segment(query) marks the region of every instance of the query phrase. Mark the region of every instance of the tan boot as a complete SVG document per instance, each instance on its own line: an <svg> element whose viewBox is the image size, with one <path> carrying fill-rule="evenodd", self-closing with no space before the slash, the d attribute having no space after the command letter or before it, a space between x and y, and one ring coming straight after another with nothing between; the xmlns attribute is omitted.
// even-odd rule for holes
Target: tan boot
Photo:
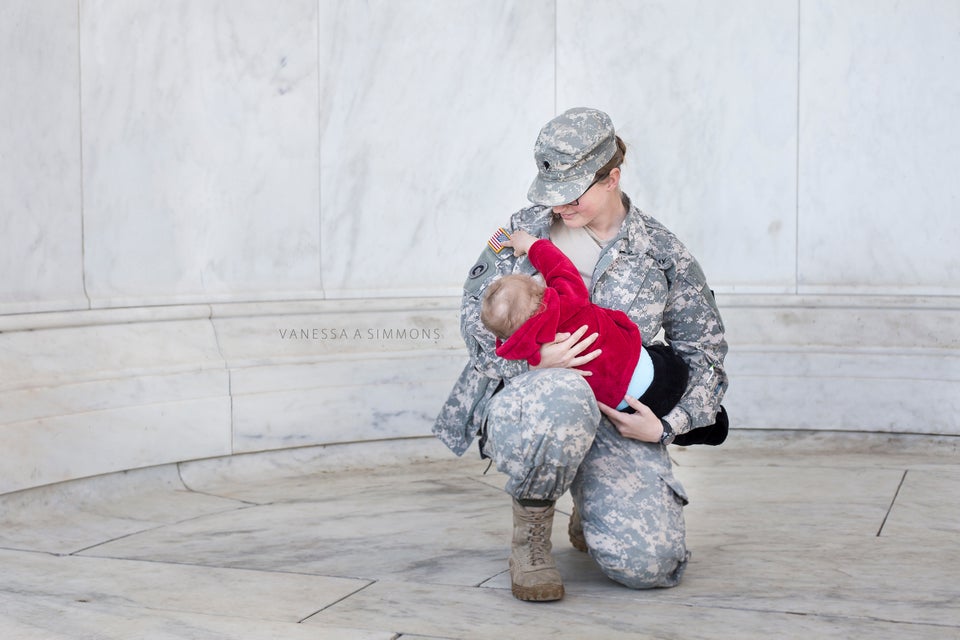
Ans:
<svg viewBox="0 0 960 640"><path fill-rule="evenodd" d="M568 528L568 534L572 546L579 551L587 553L588 549L583 531L580 517L575 506L570 517Z"/></svg>
<svg viewBox="0 0 960 640"><path fill-rule="evenodd" d="M513 500L513 520L514 524L511 555L509 561L513 596L524 601L550 601L562 599L564 592L561 576L551 555L551 538L554 509L553 505L546 507L526 507Z"/></svg>

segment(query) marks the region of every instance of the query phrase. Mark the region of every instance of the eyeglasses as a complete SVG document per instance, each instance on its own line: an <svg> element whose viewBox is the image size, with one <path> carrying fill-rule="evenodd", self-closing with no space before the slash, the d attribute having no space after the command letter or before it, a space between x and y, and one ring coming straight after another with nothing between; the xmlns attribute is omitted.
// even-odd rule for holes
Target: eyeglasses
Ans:
<svg viewBox="0 0 960 640"><path fill-rule="evenodd" d="M580 205L579 200L595 185L608 177L609 174L602 176L597 176L595 179L580 196L576 199L568 203L564 206L576 207Z"/></svg>

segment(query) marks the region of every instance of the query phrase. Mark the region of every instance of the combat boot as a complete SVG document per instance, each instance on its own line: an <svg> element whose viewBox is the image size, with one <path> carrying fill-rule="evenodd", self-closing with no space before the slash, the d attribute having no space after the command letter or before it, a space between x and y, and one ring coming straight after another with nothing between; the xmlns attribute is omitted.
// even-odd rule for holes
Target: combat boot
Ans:
<svg viewBox="0 0 960 640"><path fill-rule="evenodd" d="M514 498L513 503L513 534L511 554L509 562L513 596L521 600L530 601L550 601L562 599L564 590L561 576L551 555L551 537L554 512L554 506L538 507L523 506Z"/></svg>

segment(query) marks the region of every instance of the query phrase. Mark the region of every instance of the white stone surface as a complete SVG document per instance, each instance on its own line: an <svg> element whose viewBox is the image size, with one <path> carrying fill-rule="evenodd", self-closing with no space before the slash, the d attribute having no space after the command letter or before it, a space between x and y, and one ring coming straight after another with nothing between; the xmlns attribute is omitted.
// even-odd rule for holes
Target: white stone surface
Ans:
<svg viewBox="0 0 960 640"><path fill-rule="evenodd" d="M487 238L512 212L528 204L525 195L535 173L531 150L539 127L554 115L554 3L550 0L447 1L413 0L406 2L321 2L320 43L322 142L321 184L322 200L321 261L325 292L332 297L452 294L459 291L466 274Z"/></svg>
<svg viewBox="0 0 960 640"><path fill-rule="evenodd" d="M115 379L124 375L146 376L224 368L216 344L216 336L208 320L183 320L166 322L111 323L49 329L41 331L14 331L0 333L0 358L5 372L0 390L33 389ZM89 403L90 397L81 399Z"/></svg>
<svg viewBox="0 0 960 640"><path fill-rule="evenodd" d="M0 446L9 453L0 463L0 493L98 474L201 457L225 455L232 451L229 381L209 319L180 319L163 322L140 322L53 327L38 331L17 330L0 333L0 366L4 374L0 382Z"/></svg>
<svg viewBox="0 0 960 640"><path fill-rule="evenodd" d="M434 420L466 360L438 352L431 356L409 351L390 358L368 356L330 359L318 363L238 370L233 376L234 451L239 452L361 440L429 435Z"/></svg>
<svg viewBox="0 0 960 640"><path fill-rule="evenodd" d="M960 80L950 65L960 52L960 6L950 1L851 3L739 0L723 3L518 0L241 2L9 0L0 10L0 117L0 167L0 449L18 453L0 463L3 492L121 468L278 447L423 435L465 357L458 331L459 287L489 233L521 205L534 170L530 152L539 126L564 108L585 103L609 110L631 148L624 174L627 193L678 233L701 260L724 313L731 346L729 407L737 428L871 429L952 434L960 433L957 223Z"/></svg>
<svg viewBox="0 0 960 640"><path fill-rule="evenodd" d="M345 471L358 472L381 467L416 466L440 461L451 462L450 450L432 436L419 437L304 447L184 462L177 465L177 474L181 484L191 491L250 503L267 504L274 501L277 494L271 486L282 486L280 491L288 501L316 497L316 477L331 471L335 474ZM9 497L0 497L1 502ZM269 479L269 483L260 480Z"/></svg>
<svg viewBox="0 0 960 640"><path fill-rule="evenodd" d="M567 512L556 515L552 541L567 593L562 602L532 606L513 599L506 572L510 533L509 501L500 488L504 478L477 458L436 457L435 440L425 439L420 453L407 441L301 449L196 462L0 496L0 559L5 571L0 593L0 630L16 640L143 637L176 640L200 638L300 638L382 640L395 637L500 639L524 634L562 639L659 637L736 638L938 639L955 637L960 629L960 609L956 595L960 496L956 495L958 438L795 432L737 432L723 447L672 448L676 472L693 500L684 510L692 558L679 587L633 591L604 578L589 556L571 549L566 534Z"/></svg>
<svg viewBox="0 0 960 640"><path fill-rule="evenodd" d="M592 104L609 110L632 148L625 170L625 187L643 207L664 220L699 256L715 289L728 292L957 294L960 269L951 241L959 232L955 215L960 82L949 65L960 47L955 37L960 8L950 1L851 3L738 0L717 5L688 2L412 0L406 3L298 0L275 7L265 2L85 2L12 0L2 7L4 68L0 115L20 125L2 130L0 266L8 276L0 286L0 313L196 302L455 294L484 237L520 205L532 175L531 146L540 124L572 104Z"/></svg>
<svg viewBox="0 0 960 640"><path fill-rule="evenodd" d="M801 292L909 293L914 294L960 294L960 255L955 244L960 232L957 204L960 200L960 129L955 115L960 111L960 78L955 63L960 55L960 3L949 1L900 2L886 0L865 4L815 0L800 4L800 119L798 277Z"/></svg>
<svg viewBox="0 0 960 640"><path fill-rule="evenodd" d="M219 0L201 3L179 0L161 5L143 0L121 3L100 1L84 2L80 7L83 123L85 261L88 292L95 307L269 297L319 295L319 155L317 61L317 2L304 0L279 3Z"/></svg>
<svg viewBox="0 0 960 640"><path fill-rule="evenodd" d="M457 323L457 301L437 299L408 302L393 300L302 303L283 305L224 305L214 308L214 322L222 355L231 370L233 445L237 453L286 447L427 434L465 360ZM359 432L355 425L366 425Z"/></svg>
<svg viewBox="0 0 960 640"><path fill-rule="evenodd" d="M187 371L162 375L146 374L136 375L132 370L121 370L119 378L115 377L92 381L74 383L66 379L57 383L13 390L2 394L3 401L0 405L0 424L44 420L64 415L107 410L118 407L145 404L174 402L184 400L227 395L229 388L228 373L220 370ZM95 372L101 375L118 375L116 370Z"/></svg>
<svg viewBox="0 0 960 640"><path fill-rule="evenodd" d="M764 350L755 352L738 352L729 358L729 370L737 384L731 386L725 401L735 424L742 428L762 428L850 430L909 433L956 434L960 431L960 356L946 352L915 356L886 352L869 353L795 350L789 351Z"/></svg>
<svg viewBox="0 0 960 640"><path fill-rule="evenodd" d="M580 105L596 106L609 112L628 147L623 186L636 204L665 223L689 246L702 264L714 289L729 291L785 292L794 290L796 249L796 132L797 4L794 0L741 0L719 3L681 2L635 2L558 0L557 7L557 111Z"/></svg>
<svg viewBox="0 0 960 640"><path fill-rule="evenodd" d="M314 613L318 606L332 603L367 585L363 580L205 567L174 564L148 564L142 562L80 557L57 558L43 554L23 554L0 550L0 557L14 579L6 581L5 589L12 591L32 591L52 593L76 600L92 599L101 604L111 603L162 610L171 610L224 616L237 614L254 619L296 622ZM223 599L224 584L231 584L232 598Z"/></svg>
<svg viewBox="0 0 960 640"><path fill-rule="evenodd" d="M151 468L107 474L78 481L45 486L0 497L0 519L3 523L0 533L0 546L7 549L24 549L54 555L69 555L100 544L104 541L213 513L241 508L248 503L240 500L190 491L181 480L177 466L170 464Z"/></svg>
<svg viewBox="0 0 960 640"><path fill-rule="evenodd" d="M918 535L929 537L941 537L945 540L955 540L960 527L960 503L949 499L944 499L942 483L946 481L953 487L960 486L960 472L956 471L933 472L929 469L910 468L904 474L897 501L893 506L883 528L884 535L903 537Z"/></svg>
<svg viewBox="0 0 960 640"><path fill-rule="evenodd" d="M425 436L466 359L458 329L457 298L232 304L128 311L104 310L7 318L0 333L0 363L5 374L0 387L0 444L18 454L3 461L3 490L10 491L100 473L212 456L324 444ZM723 295L719 298L732 350L726 363L732 383L725 401L736 429L872 430L887 432L957 434L960 391L960 339L954 319L959 310L953 298L789 296Z"/></svg>
<svg viewBox="0 0 960 640"><path fill-rule="evenodd" d="M908 298L818 297L772 300L762 296L720 296L730 349L726 364L732 383L725 399L734 426L741 428L765 428L845 430L948 434L960 434L960 326L955 321L959 310L954 299L912 299Z"/></svg>
<svg viewBox="0 0 960 640"><path fill-rule="evenodd" d="M83 286L81 196L80 125L77 10L73 0L9 0L0 5L0 100L0 275L0 313L18 313L87 307Z"/></svg>
<svg viewBox="0 0 960 640"><path fill-rule="evenodd" d="M19 640L74 640L79 637L89 637L101 640L125 640L136 637L158 640L194 640L198 638L221 638L257 640L265 638L283 638L287 640L393 640L397 635L390 631L374 632L330 625L321 629L301 624L297 621L278 621L158 609L150 606L136 607L117 605L113 602L91 603L87 598L72 602L56 596L33 596L28 598L5 598L4 608L0 616L0 623L7 637Z"/></svg>
<svg viewBox="0 0 960 640"><path fill-rule="evenodd" d="M321 444L428 435L434 419L465 360L457 326L456 300L333 301L270 304L260 303L49 314L6 318L0 327L0 447L12 453L0 462L0 493L104 473L213 456Z"/></svg>
<svg viewBox="0 0 960 640"><path fill-rule="evenodd" d="M398 298L389 300L357 300L310 302L282 304L216 305L213 311L213 322L220 352L231 367L252 367L279 363L314 362L328 358L349 357L359 354L395 354L399 352L426 353L437 350L463 349L463 343L459 333L459 298L409 299Z"/></svg>
<svg viewBox="0 0 960 640"><path fill-rule="evenodd" d="M195 458L227 455L231 454L230 398L225 396L119 408L108 410L67 415L0 426L0 441L6 454L0 464L0 493L106 473Z"/></svg>

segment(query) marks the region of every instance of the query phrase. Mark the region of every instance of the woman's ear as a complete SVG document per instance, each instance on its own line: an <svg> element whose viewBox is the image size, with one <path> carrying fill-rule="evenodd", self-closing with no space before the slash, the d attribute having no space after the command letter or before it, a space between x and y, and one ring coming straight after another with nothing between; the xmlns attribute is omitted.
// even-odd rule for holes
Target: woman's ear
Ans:
<svg viewBox="0 0 960 640"><path fill-rule="evenodd" d="M610 190L616 190L619 186L621 175L621 171L619 167L616 167L610 170L608 177L609 182L606 187Z"/></svg>

